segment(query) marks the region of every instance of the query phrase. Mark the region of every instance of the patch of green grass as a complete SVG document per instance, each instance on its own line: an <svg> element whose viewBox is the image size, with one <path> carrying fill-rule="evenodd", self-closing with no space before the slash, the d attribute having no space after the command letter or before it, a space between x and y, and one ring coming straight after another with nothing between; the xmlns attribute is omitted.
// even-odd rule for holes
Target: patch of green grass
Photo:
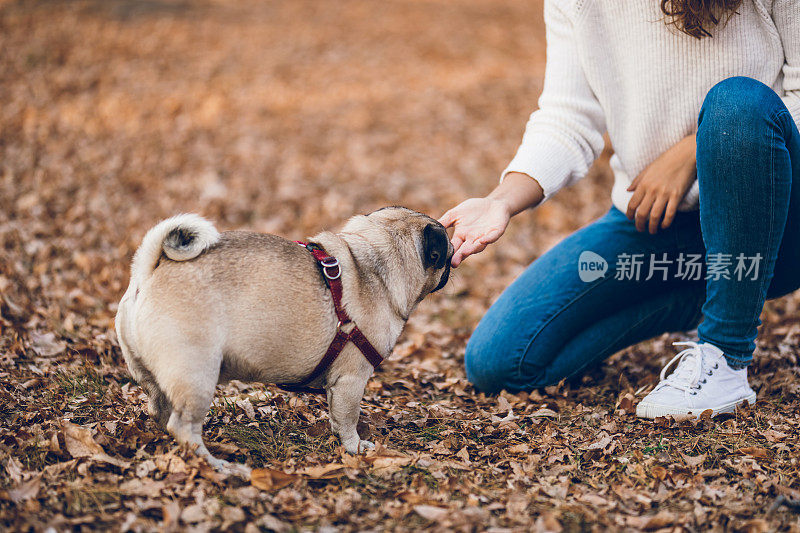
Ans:
<svg viewBox="0 0 800 533"><path fill-rule="evenodd" d="M440 440L442 432L450 427L444 423L436 423L432 425L426 425L415 431L411 426L406 428L412 436L425 442Z"/></svg>
<svg viewBox="0 0 800 533"><path fill-rule="evenodd" d="M22 464L25 470L34 471L40 471L46 466L55 462L52 458L48 461L48 455L49 449L42 441L38 436L34 436L33 440L29 442L26 446L20 448L18 453L15 454Z"/></svg>
<svg viewBox="0 0 800 533"><path fill-rule="evenodd" d="M65 404L67 409L72 412L71 419L73 423L80 424L99 420L102 408L102 399L111 384L91 366L87 365L72 371L59 371L53 375L52 384L44 398L45 403L55 408Z"/></svg>
<svg viewBox="0 0 800 533"><path fill-rule="evenodd" d="M293 455L307 455L312 453L329 454L335 452L338 441L333 442L323 436L313 436L308 434L309 425L303 421L299 422L292 419L262 421L258 425L229 424L224 427L222 434L246 451L254 466L259 467L277 461L283 461Z"/></svg>
<svg viewBox="0 0 800 533"><path fill-rule="evenodd" d="M116 507L121 504L122 496L119 490L112 487L94 486L85 487L72 483L70 489L68 496L64 498L65 506L64 513L68 516L76 516L96 512L101 512L111 507Z"/></svg>
<svg viewBox="0 0 800 533"><path fill-rule="evenodd" d="M677 438L673 435L664 435L662 434L657 437L648 441L645 441L640 444L641 448L640 449L643 454L648 455L655 455L660 452L664 451L669 452L673 442Z"/></svg>
<svg viewBox="0 0 800 533"><path fill-rule="evenodd" d="M217 401L210 407L209 414L212 418L219 416L227 415L231 417L235 417L238 409L234 401L230 398L226 396L220 396Z"/></svg>
<svg viewBox="0 0 800 533"><path fill-rule="evenodd" d="M648 455L654 455L661 451L661 450L665 450L669 449L669 446L665 446L661 443L650 446L646 446L642 449L642 453Z"/></svg>
<svg viewBox="0 0 800 533"><path fill-rule="evenodd" d="M96 394L102 396L110 384L90 366L85 366L77 373L73 374L63 371L59 371L53 376L53 380L56 385L68 399L73 399L91 394Z"/></svg>
<svg viewBox="0 0 800 533"><path fill-rule="evenodd" d="M234 424L225 427L223 434L241 448L248 451L248 455L252 460L254 466L259 467L263 466L276 458L280 455L280 444L276 442L274 435L265 431L259 426L249 426Z"/></svg>

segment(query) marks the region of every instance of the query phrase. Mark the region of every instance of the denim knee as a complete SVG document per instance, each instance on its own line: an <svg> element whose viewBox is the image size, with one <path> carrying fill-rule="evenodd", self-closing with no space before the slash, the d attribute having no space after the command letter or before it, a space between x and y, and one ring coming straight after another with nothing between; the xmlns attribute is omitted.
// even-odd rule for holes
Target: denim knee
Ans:
<svg viewBox="0 0 800 533"><path fill-rule="evenodd" d="M488 393L495 393L507 387L512 375L517 371L517 364L503 336L491 324L487 324L488 317L484 317L469 339L465 351L465 367L467 379L480 391Z"/></svg>
<svg viewBox="0 0 800 533"><path fill-rule="evenodd" d="M767 134L776 114L785 107L781 99L771 88L759 81L746 77L732 77L718 83L707 93L699 115L697 136L698 156L720 154L744 156Z"/></svg>
<svg viewBox="0 0 800 533"><path fill-rule="evenodd" d="M517 310L508 308L508 299L502 297L488 311L476 328L468 342L465 351L465 369L468 380L479 390L486 393L495 393L505 389L512 392L528 390L553 384L545 381L547 370L555 355L551 347L535 341L541 332L541 325L547 322L547 316L534 317L528 314L520 314Z"/></svg>

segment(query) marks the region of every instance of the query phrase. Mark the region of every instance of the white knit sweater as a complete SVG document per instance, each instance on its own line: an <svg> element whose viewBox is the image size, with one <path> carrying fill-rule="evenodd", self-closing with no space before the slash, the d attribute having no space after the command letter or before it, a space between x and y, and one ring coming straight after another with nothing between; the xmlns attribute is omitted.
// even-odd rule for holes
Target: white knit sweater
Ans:
<svg viewBox="0 0 800 533"><path fill-rule="evenodd" d="M525 173L538 181L547 197L583 177L604 146L602 135L607 130L616 153L610 161L616 178L611 197L615 206L624 212L632 194L626 191L633 178L657 157L686 136L696 132L699 110L710 87L731 76L746 76L760 80L781 95L796 123L800 123L800 0L745 0L730 21L711 30L713 38L695 39L667 25L658 0L544 0L547 44L547 68L538 110L531 115L519 150L503 174L513 171ZM697 207L697 182L680 205L684 211Z"/></svg>

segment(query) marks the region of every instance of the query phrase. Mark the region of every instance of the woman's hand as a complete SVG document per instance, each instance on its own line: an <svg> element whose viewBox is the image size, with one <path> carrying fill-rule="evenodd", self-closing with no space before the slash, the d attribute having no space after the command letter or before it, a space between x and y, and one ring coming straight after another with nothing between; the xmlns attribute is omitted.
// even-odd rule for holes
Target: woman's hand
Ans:
<svg viewBox="0 0 800 533"><path fill-rule="evenodd" d="M451 264L455 268L468 256L482 251L487 245L496 241L505 231L511 216L507 204L503 201L487 197L485 198L472 198L465 201L445 213L439 220L446 228L454 225L455 230L451 241L454 248Z"/></svg>
<svg viewBox="0 0 800 533"><path fill-rule="evenodd" d="M696 136L692 135L685 138L665 152L649 165L637 176L627 189L634 192L627 209L627 217L635 222L636 227L640 232L649 229L650 234L655 234L660 224L663 229L669 227L674 219L678 206L696 177Z"/></svg>
<svg viewBox="0 0 800 533"><path fill-rule="evenodd" d="M439 221L446 227L455 227L451 241L454 247L454 252L451 262L452 267L457 267L467 256L480 252L488 245L500 238L508 225L510 218L525 209L537 205L544 197L543 190L536 180L525 174L518 172L509 172L499 186L486 197L468 199L444 214Z"/></svg>

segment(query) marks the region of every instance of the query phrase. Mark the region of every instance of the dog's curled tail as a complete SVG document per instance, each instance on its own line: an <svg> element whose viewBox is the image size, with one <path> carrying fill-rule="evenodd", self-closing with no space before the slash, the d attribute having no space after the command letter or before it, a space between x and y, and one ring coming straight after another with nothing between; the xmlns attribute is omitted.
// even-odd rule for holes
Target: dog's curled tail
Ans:
<svg viewBox="0 0 800 533"><path fill-rule="evenodd" d="M140 285L149 278L156 267L161 256L162 252L170 259L176 261L185 261L195 258L218 241L221 236L212 223L196 214L180 214L162 221L148 231L142 241L134 256L131 269L131 278L135 284Z"/></svg>

